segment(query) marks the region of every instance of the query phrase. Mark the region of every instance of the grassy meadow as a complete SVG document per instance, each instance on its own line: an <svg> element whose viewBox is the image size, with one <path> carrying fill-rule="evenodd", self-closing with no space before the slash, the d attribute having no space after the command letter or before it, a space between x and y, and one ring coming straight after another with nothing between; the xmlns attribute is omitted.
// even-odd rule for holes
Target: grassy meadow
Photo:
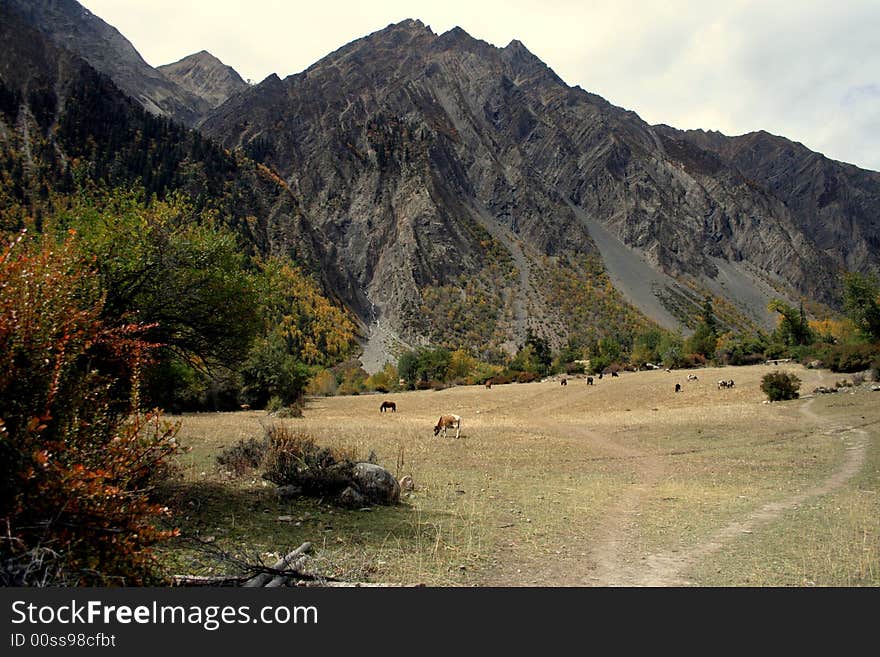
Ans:
<svg viewBox="0 0 880 657"><path fill-rule="evenodd" d="M534 383L308 399L303 418L278 420L261 411L182 415L182 478L170 491L175 523L184 538L197 538L211 546L269 562L307 540L316 547L310 567L325 576L348 580L440 586L611 586L650 585L843 586L880 585L880 394L864 386L812 398L812 389L852 377L782 364L802 379L801 400L765 404L759 380L772 366L695 369L699 381L687 381L687 372L628 372L587 385L585 378ZM365 460L370 453L396 476L411 475L417 487L396 506L347 511L313 499L280 501L258 472L235 478L217 466L216 455L242 438L262 437L265 427L278 421L308 433L321 445L354 448ZM173 573L216 574L224 570L183 539L165 546L160 557ZM432 428L441 413L462 415L461 439L433 437ZM379 413L384 399L397 402L398 413ZM735 379L733 389L717 389L717 380Z"/></svg>

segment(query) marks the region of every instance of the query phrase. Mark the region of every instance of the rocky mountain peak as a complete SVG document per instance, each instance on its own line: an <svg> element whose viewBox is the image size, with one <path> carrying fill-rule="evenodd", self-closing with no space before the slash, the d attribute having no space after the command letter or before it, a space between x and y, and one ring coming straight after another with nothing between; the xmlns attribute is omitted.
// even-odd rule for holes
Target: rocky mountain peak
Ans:
<svg viewBox="0 0 880 657"><path fill-rule="evenodd" d="M158 67L158 70L181 87L205 101L212 108L217 107L234 94L247 88L247 84L234 69L228 66L206 50L202 50L173 63Z"/></svg>

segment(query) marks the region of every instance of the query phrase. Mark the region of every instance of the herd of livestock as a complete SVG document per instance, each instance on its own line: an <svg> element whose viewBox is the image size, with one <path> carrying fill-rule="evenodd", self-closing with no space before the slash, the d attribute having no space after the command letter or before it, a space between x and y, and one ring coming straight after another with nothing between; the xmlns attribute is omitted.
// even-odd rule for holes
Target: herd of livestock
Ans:
<svg viewBox="0 0 880 657"><path fill-rule="evenodd" d="M439 419L437 423L434 427L434 434L435 438L441 431L446 438L448 429L455 429L456 432L455 437L460 438L461 422L461 416L453 414L443 414ZM379 411L383 413L387 411L393 412L397 412L397 404L392 401L386 400L381 403ZM718 389L733 388L735 384L733 379L719 380L717 383ZM698 382L700 378L695 374L688 374L686 379L690 382ZM568 378L563 376L559 380L561 386L568 386ZM674 388L675 393L681 392L682 388L680 383L675 383ZM594 377L588 376L586 380L587 385L594 385ZM485 383L486 388L491 389L493 381L490 377ZM617 371L610 371L611 378L620 376ZM599 372L598 376L599 380L603 378L603 373ZM665 370L669 372L672 370Z"/></svg>

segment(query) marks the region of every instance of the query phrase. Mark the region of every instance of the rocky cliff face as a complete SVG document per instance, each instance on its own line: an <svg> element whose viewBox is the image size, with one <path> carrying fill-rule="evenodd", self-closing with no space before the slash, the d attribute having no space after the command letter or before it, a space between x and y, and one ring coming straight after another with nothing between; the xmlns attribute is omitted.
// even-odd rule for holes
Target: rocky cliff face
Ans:
<svg viewBox="0 0 880 657"><path fill-rule="evenodd" d="M726 165L738 171L771 196L783 202L790 211L799 229L836 262L853 271L877 271L880 260L880 173L864 170L849 164L835 161L808 149L801 144L761 131L734 137L699 130L679 131L667 126L657 126L657 130L672 139L684 140L707 152L707 157L716 156Z"/></svg>
<svg viewBox="0 0 880 657"><path fill-rule="evenodd" d="M8 5L26 24L40 32L58 47L66 49L80 56L98 71L109 77L128 95L137 101L150 113L174 119L191 127L212 106L199 96L180 86L146 63L134 47L121 33L74 0L8 0Z"/></svg>
<svg viewBox="0 0 880 657"><path fill-rule="evenodd" d="M157 70L180 87L201 99L213 109L221 104L234 94L246 89L248 85L238 74L234 69L226 65L211 54L203 50L170 64L159 66Z"/></svg>
<svg viewBox="0 0 880 657"><path fill-rule="evenodd" d="M344 46L300 74L282 80L273 76L212 111L201 130L230 147L259 145L264 160L282 174L301 197L309 220L333 243L327 261L353 274L360 288L345 295L365 318L377 311L400 333L415 339L424 329L417 319L428 287L462 287L456 275L479 276L489 264L483 245L487 233L514 264L519 276L508 290L529 316L542 311L563 333L571 328L545 301L539 260L566 254L602 254L612 277L624 289L637 290L636 265L648 267L657 277L649 292L629 300L656 317L657 298L680 296L695 287L728 298L733 306L759 323L767 324L766 301L772 294L804 295L834 303L837 269L855 261L823 247L835 238L812 233L799 208L724 156L670 131L650 126L634 115L578 88L569 87L517 40L499 49L456 29L439 36L418 21L407 20ZM603 243L614 246L614 258L592 238L601 233ZM509 323L504 330L521 332L529 321Z"/></svg>

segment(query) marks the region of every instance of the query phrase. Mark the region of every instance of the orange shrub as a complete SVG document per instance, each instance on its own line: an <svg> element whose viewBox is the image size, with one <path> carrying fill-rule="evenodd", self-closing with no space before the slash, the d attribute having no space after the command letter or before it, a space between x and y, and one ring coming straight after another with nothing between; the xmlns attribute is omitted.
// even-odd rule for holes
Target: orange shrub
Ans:
<svg viewBox="0 0 880 657"><path fill-rule="evenodd" d="M155 520L168 511L148 499L152 478L175 449L176 427L162 421L158 414L141 415L137 410L136 378L152 346L139 338L145 327L131 325L108 327L101 316L103 298L93 271L77 252L74 234L60 245L46 237L29 241L23 233L0 253L0 514L0 583L8 585L81 585L144 584L159 581L149 547L170 534L154 527Z"/></svg>

